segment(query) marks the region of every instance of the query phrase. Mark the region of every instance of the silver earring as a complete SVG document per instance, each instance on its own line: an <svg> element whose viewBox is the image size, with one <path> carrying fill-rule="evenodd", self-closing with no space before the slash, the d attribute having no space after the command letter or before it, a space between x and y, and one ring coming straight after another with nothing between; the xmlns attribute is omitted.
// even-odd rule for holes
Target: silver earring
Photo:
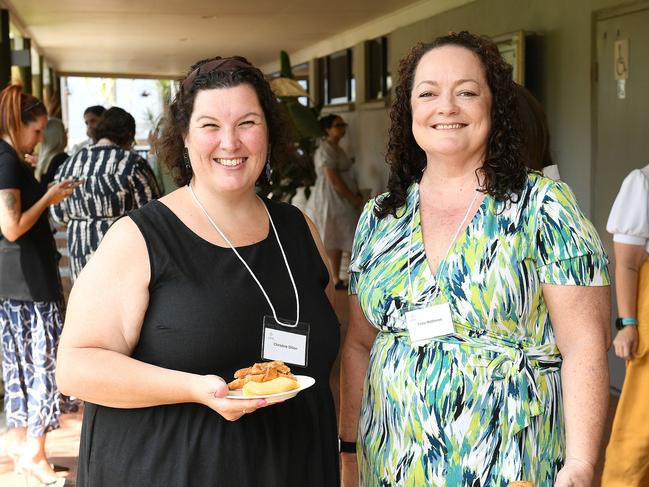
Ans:
<svg viewBox="0 0 649 487"><path fill-rule="evenodd" d="M185 165L186 168L188 172L191 172L191 165L190 161L187 147L184 147L183 150L183 158Z"/></svg>
<svg viewBox="0 0 649 487"><path fill-rule="evenodd" d="M271 182L271 167L270 163L271 159L271 144L269 143L268 147L266 164L265 165L265 177L267 182Z"/></svg>

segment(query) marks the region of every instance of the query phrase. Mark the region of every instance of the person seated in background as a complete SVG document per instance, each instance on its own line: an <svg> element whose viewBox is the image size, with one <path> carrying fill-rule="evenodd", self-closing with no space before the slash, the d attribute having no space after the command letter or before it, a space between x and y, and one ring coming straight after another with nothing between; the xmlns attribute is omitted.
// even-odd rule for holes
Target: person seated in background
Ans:
<svg viewBox="0 0 649 487"><path fill-rule="evenodd" d="M68 154L64 151L67 144L67 135L65 127L62 121L57 118L50 118L47 122L44 132L43 140L41 145L35 172L36 179L40 181L45 190L54 179L54 176L60 165L68 158Z"/></svg>
<svg viewBox="0 0 649 487"><path fill-rule="evenodd" d="M146 161L131 149L134 143L135 129L135 121L129 113L118 107L112 107L102 115L92 135L98 143L83 148L65 161L56 173L55 181L73 179L78 183L73 195L60 204L52 206L51 215L56 224L67 225L67 237L72 281L76 279L79 273L98 246L102 238L112 223L129 212L160 196L160 192L152 170Z"/></svg>
<svg viewBox="0 0 649 487"><path fill-rule="evenodd" d="M546 114L542 105L527 88L514 83L517 106L521 123L521 150L525 165L531 169L541 172L545 176L556 181L560 180L558 165L554 163L551 151L549 127Z"/></svg>
<svg viewBox="0 0 649 487"><path fill-rule="evenodd" d="M99 121L100 118L106 110L106 108L100 105L95 105L86 108L83 115L86 128L87 139L73 146L70 152L73 155L83 148L88 146L94 144L95 140L92 134Z"/></svg>

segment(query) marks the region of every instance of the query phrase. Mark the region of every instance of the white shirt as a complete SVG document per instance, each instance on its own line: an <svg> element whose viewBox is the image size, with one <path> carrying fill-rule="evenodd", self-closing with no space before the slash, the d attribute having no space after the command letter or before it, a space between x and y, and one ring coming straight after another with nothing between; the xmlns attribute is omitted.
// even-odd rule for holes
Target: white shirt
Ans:
<svg viewBox="0 0 649 487"><path fill-rule="evenodd" d="M606 227L607 231L612 234L614 242L636 245L643 245L649 253L649 164L643 168L634 170L625 178L613 205Z"/></svg>

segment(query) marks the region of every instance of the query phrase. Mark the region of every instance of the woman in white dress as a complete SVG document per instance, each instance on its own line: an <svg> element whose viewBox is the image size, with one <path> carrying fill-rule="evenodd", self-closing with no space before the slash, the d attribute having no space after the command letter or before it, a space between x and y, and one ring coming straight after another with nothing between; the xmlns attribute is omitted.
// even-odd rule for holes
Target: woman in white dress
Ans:
<svg viewBox="0 0 649 487"><path fill-rule="evenodd" d="M326 135L316 151L314 159L317 178L315 187L307 205L306 212L314 221L320 233L332 267L335 287L343 290L347 285L339 278L342 251L351 251L354 233L363 201L359 193L352 169L353 162L339 145L340 140L344 137L347 125L339 115L330 114L320 119L320 123Z"/></svg>

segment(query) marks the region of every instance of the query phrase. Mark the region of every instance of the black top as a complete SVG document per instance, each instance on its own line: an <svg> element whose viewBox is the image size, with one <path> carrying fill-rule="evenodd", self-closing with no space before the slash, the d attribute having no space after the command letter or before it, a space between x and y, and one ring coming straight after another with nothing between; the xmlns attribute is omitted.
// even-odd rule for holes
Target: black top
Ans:
<svg viewBox="0 0 649 487"><path fill-rule="evenodd" d="M69 157L67 153L62 152L53 156L51 160L47 170L41 177L41 184L46 191L50 183L54 182L55 176L58 169Z"/></svg>
<svg viewBox="0 0 649 487"><path fill-rule="evenodd" d="M330 372L339 348L339 323L324 291L328 281L327 272L302 213L293 206L266 200L293 273L300 297L300 320L310 323L309 362L306 368L290 366L295 374L313 376L316 380L315 385L283 403L268 406L230 423L208 407L196 404L178 404L136 409L117 409L86 403L80 449L78 487L153 485L157 486L328 487L339 486L339 475L335 410L329 383ZM129 214L145 238L151 267L150 300L133 358L167 368L200 374L217 374L229 382L236 370L261 360L262 316L271 314L268 304L250 275L231 249L214 246L191 231L162 203L155 201ZM268 236L260 242L237 249L263 285L280 317L295 319L294 292L272 228Z"/></svg>
<svg viewBox="0 0 649 487"><path fill-rule="evenodd" d="M0 234L0 298L9 298L27 301L57 301L63 298L58 271L58 262L60 255L57 250L47 216L47 211L44 211L34 225L14 242L9 241ZM20 160L14 149L4 141L0 139L0 189L16 189L20 191L21 211L25 212L43 196L44 192L40 184L35 178L30 168Z"/></svg>

